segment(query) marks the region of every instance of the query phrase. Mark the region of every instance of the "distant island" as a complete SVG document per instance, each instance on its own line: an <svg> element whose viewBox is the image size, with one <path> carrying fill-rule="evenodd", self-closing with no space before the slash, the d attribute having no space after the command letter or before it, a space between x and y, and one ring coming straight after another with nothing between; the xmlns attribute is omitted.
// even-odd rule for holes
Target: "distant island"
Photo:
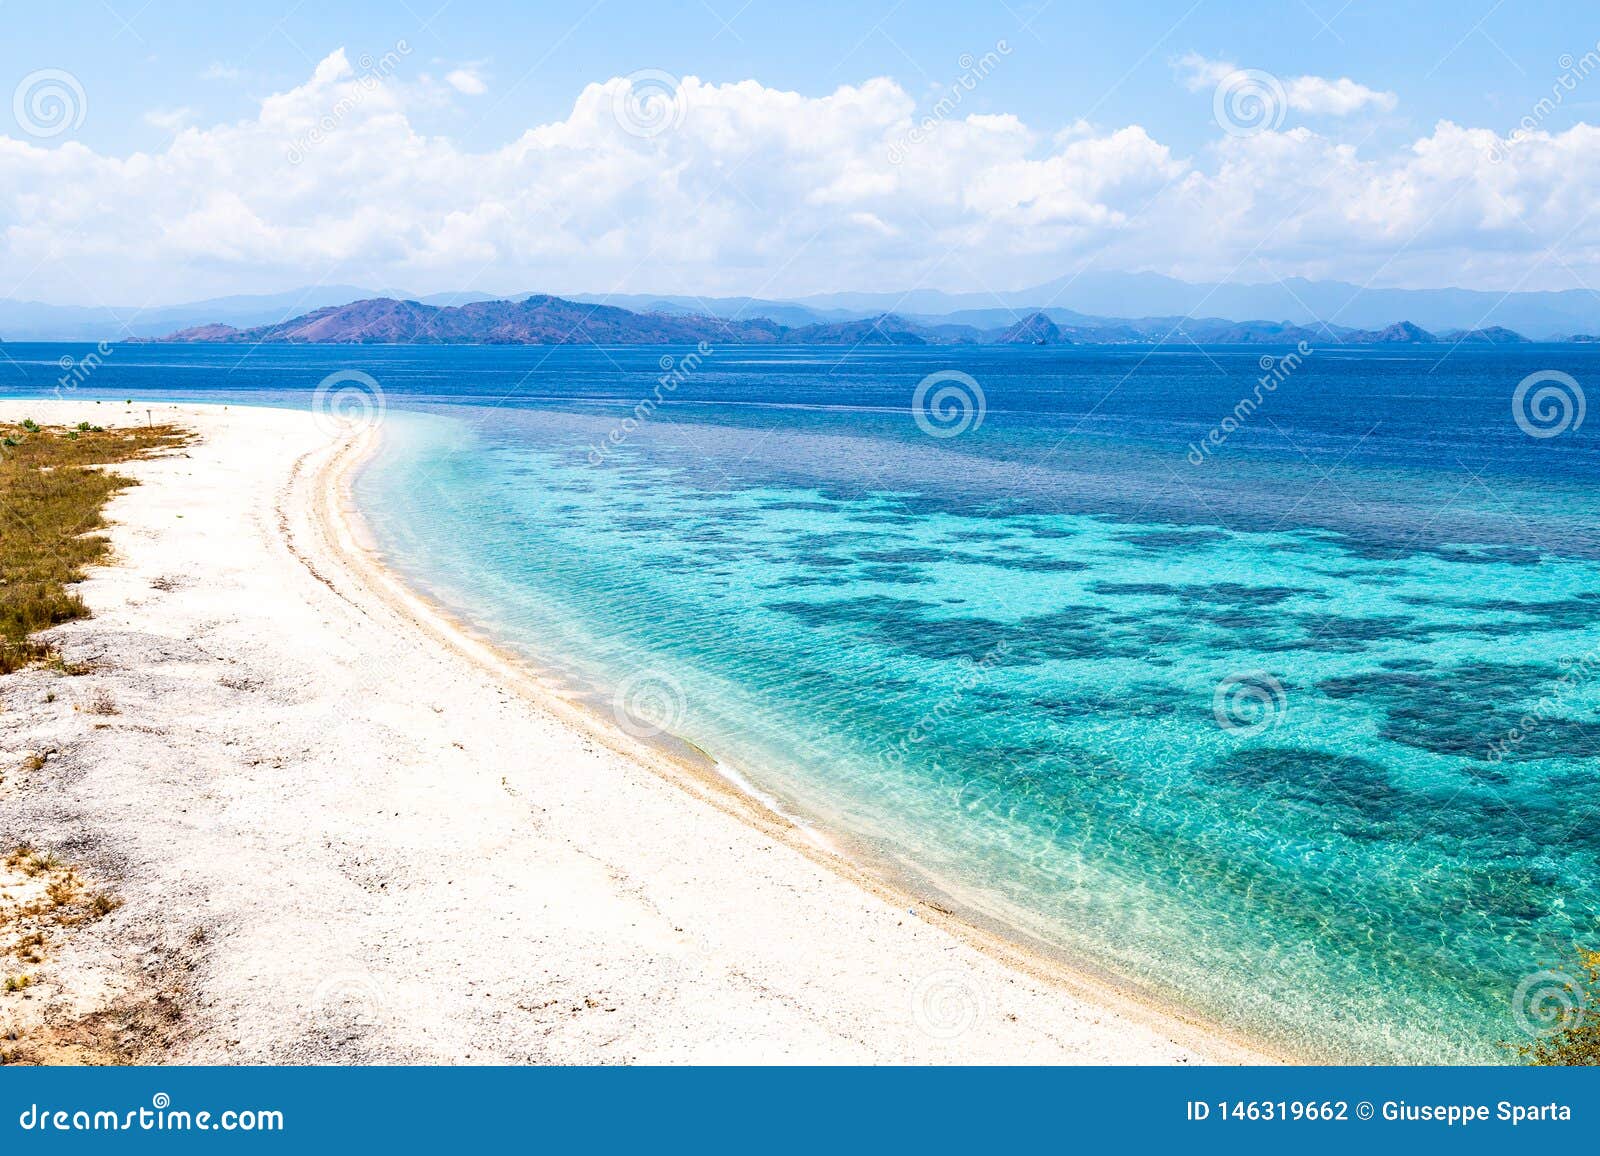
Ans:
<svg viewBox="0 0 1600 1156"><path fill-rule="evenodd" d="M1025 288L953 292L927 288L829 292L786 298L633 292L486 292L466 286L423 293L390 285L314 284L275 291L160 304L137 302L92 306L0 299L0 337L9 342L158 340L193 328L196 340L233 338L223 326L244 330L291 328L348 306L383 299L413 314L416 307L497 306L563 302L621 308L634 314L744 322L764 319L788 330L865 321L875 342L906 341L913 336L932 343L968 340L1020 344L1158 344L1165 341L1217 343L1227 335L1249 343L1295 343L1295 327L1318 335L1318 344L1453 341L1462 333L1480 333L1472 342L1492 343L1502 331L1526 335L1538 342L1594 343L1600 331L1600 295L1586 290L1492 292L1457 288L1390 289L1293 277L1260 284L1186 282L1157 274L1083 270Z"/></svg>
<svg viewBox="0 0 1600 1156"><path fill-rule="evenodd" d="M1041 309L1019 314L1013 324L995 328L915 320L892 312L856 319L789 326L767 317L723 317L688 313L638 312L610 305L585 303L549 295L533 295L517 300L482 300L453 307L385 297L320 308L280 323L239 328L219 322L186 328L156 340L189 343L422 344L498 344L517 345L698 343L908 346L977 344L1045 346L1166 343L1295 345L1486 344L1525 343L1529 339L1501 326L1433 333L1404 320L1376 330L1321 324L1177 317L1131 319L1085 318L1082 324L1059 324Z"/></svg>

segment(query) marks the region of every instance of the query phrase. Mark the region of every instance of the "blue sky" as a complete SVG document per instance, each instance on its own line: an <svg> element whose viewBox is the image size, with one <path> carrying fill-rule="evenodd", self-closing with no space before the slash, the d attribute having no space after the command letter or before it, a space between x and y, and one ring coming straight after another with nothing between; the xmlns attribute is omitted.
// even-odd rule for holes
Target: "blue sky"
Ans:
<svg viewBox="0 0 1600 1156"><path fill-rule="evenodd" d="M493 81L494 100L435 121L473 147L489 147L566 113L583 84L648 67L718 82L748 79L813 95L874 76L893 76L915 94L948 82L958 57L1009 40L1014 58L976 98L978 110L1014 112L1032 124L1067 124L1081 117L1146 125L1159 138L1192 148L1209 129L1209 108L1177 99L1169 59L1192 51L1280 73L1344 76L1403 95L1395 130L1422 131L1440 118L1508 130L1549 83L1562 53L1580 54L1600 38L1600 12L1592 4L1384 3L1285 0L1275 3L921 3L866 0L798 4L712 0L538 4L491 2L272 3L226 6L208 3L106 2L6 6L0 58L7 79L47 64L72 69L92 90L92 111L79 138L103 150L156 147L162 135L142 120L149 108L191 108L204 121L247 116L261 97L300 83L316 62L337 48L380 55L402 38L412 44L411 73L475 63ZM1556 128L1600 107L1598 94L1562 110Z"/></svg>
<svg viewBox="0 0 1600 1156"><path fill-rule="evenodd" d="M11 231L6 270L27 266L0 294L58 299L105 294L271 290L327 275L429 291L458 287L802 292L833 288L885 288L919 280L954 289L1027 283L1081 266L1147 268L1192 277L1334 276L1392 284L1560 287L1589 281L1587 206L1548 175L1593 151L1573 127L1600 121L1600 76L1583 77L1527 129L1537 137L1475 176L1460 158L1496 149L1479 138L1439 137L1439 122L1507 138L1600 37L1600 13L1592 5L1465 2L1397 5L1329 0L1128 4L769 3L716 0L550 4L314 3L239 6L109 0L85 4L5 6L0 91L57 69L76 82L71 126L43 135L0 107L14 192L0 191L0 225ZM580 96L591 86L642 74L707 85L680 126L637 147L657 163L649 180L604 146L569 139L517 172L505 152L538 126L579 126ZM264 203L277 179L263 170L244 181L226 150L262 150L264 102L291 93L345 110L312 164L286 127L294 202ZM341 165L392 168L401 153L422 187L442 164L498 172L495 198L441 186L405 204L400 176L386 180L382 203L341 201ZM1219 122L1214 91L1239 69L1264 74L1283 115L1244 145ZM918 146L925 174L896 160L892 188L863 174L886 147L892 155L986 53L994 63ZM42 209L27 197L61 179L65 164L119 196L116 211ZM195 236L230 227L260 243L115 255L117 233ZM784 105L773 93L799 97L793 116L853 156L828 169L771 116ZM1229 179L1284 188L1246 215L1274 221L1272 235L1239 229ZM857 112L815 103L881 79L868 149ZM586 167L611 191L603 221L559 177ZM384 97L340 106L337 85L358 82L383 58ZM343 238L307 246L297 255L295 210ZM1372 221L1374 204L1415 199L1391 236ZM156 157L169 182L161 191L115 163ZM1352 172L1324 190L1306 185L1305 168L1349 163ZM1181 253L1184 221L1219 235L1207 253ZM513 235L529 212L549 213L543 241ZM365 216L386 215L400 241L387 247ZM741 131L746 154L733 161L716 132ZM922 201L956 167L972 179ZM346 76L331 65L313 99L316 70L342 51ZM402 145L415 136L438 143L431 160ZM69 236L73 229L106 232L90 247ZM1018 182L1031 191L1020 201L996 193ZM1419 153L1458 158L1418 170ZM698 232L699 257L672 239ZM470 257L448 259L452 236Z"/></svg>

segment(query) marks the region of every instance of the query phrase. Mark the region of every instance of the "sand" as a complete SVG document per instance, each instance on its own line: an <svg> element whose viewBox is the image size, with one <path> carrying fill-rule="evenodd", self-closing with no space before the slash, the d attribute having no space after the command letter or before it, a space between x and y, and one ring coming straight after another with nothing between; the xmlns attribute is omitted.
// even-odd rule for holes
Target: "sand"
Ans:
<svg viewBox="0 0 1600 1156"><path fill-rule="evenodd" d="M75 1012L143 987L182 992L183 1015L144 1058L179 1063L1169 1063L1261 1060L1248 1046L998 942L834 859L760 804L663 757L559 698L530 671L419 600L379 564L348 501L348 476L382 431L330 425L308 413L243 407L111 405L0 401L0 417L113 424L176 421L199 434L188 454L117 467L141 481L110 504L115 561L81 586L95 617L53 631L69 660L93 665L78 677L36 669L0 680L0 840L58 849L123 900L46 965L30 1006ZM114 715L75 709L110 700Z"/></svg>

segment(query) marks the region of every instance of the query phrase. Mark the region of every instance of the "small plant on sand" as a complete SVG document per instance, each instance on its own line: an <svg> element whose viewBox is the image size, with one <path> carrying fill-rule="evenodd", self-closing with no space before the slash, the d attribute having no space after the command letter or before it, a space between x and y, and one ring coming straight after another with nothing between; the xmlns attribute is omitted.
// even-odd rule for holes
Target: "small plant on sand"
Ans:
<svg viewBox="0 0 1600 1156"><path fill-rule="evenodd" d="M1576 954L1576 966L1565 971L1551 972L1562 979L1562 991L1554 998L1563 1010L1558 1028L1531 1044L1515 1045L1512 1050L1528 1064L1536 1066L1600 1066L1600 951L1579 949Z"/></svg>
<svg viewBox="0 0 1600 1156"><path fill-rule="evenodd" d="M16 955L23 963L38 963L43 961L42 953L45 942L45 938L42 932L35 932L19 940L14 949Z"/></svg>
<svg viewBox="0 0 1600 1156"><path fill-rule="evenodd" d="M47 895L53 904L59 907L70 905L77 897L82 885L75 872L69 870L66 874L50 883L46 890Z"/></svg>
<svg viewBox="0 0 1600 1156"><path fill-rule="evenodd" d="M19 992L28 987L32 981L30 976L25 973L8 977L5 982L5 990L9 993Z"/></svg>
<svg viewBox="0 0 1600 1156"><path fill-rule="evenodd" d="M44 661L45 668L66 676L73 677L81 676L93 672L93 664L72 662L67 660L59 651L53 649L48 651Z"/></svg>
<svg viewBox="0 0 1600 1156"><path fill-rule="evenodd" d="M120 713L113 697L106 688L100 688L92 696L85 708L87 713L102 716L112 716Z"/></svg>

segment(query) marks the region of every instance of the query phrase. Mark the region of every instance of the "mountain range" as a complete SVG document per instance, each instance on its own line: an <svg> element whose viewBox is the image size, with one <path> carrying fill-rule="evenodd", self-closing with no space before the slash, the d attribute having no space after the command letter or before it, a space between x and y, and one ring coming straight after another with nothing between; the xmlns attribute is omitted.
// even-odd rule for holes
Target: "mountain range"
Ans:
<svg viewBox="0 0 1600 1156"><path fill-rule="evenodd" d="M569 299L612 304L641 311L694 313L718 316L765 316L790 324L867 317L889 312L923 323L967 324L980 328L1007 327L1029 313L1040 312L1059 325L1106 325L1122 319L1223 319L1278 318L1297 325L1380 331L1402 318L1433 334L1503 328L1544 340L1560 340L1574 334L1600 334L1600 294L1587 289L1503 292L1460 289L1395 289L1295 278L1252 284L1191 283L1159 274L1088 271L1015 291L956 293L925 289L885 293L832 293L782 300L637 294L597 296L568 294ZM780 316L777 310L808 310L810 317Z"/></svg>
<svg viewBox="0 0 1600 1156"><path fill-rule="evenodd" d="M183 340L234 340L233 332L252 335L239 340L544 342L559 338L583 317L577 340L672 341L684 338L731 341L869 341L900 344L972 341L1118 343L1170 340L1209 342L1347 342L1451 340L1463 331L1483 340L1508 340L1523 332L1547 340L1579 340L1600 330L1600 296L1585 290L1496 293L1457 289L1424 290L1372 289L1339 282L1294 279L1251 285L1194 284L1151 273L1085 273L1023 290L976 294L918 290L902 293L836 293L793 299L656 295L516 294L504 299L473 291L422 296L343 285L311 287L278 294L227 297L154 308L67 306L0 300L0 338L10 341L151 339L181 333Z"/></svg>
<svg viewBox="0 0 1600 1156"><path fill-rule="evenodd" d="M1163 318L1061 325L1039 310L992 329L959 323L932 324L892 313L857 319L788 326L766 317L736 318L684 313L636 312L612 305L590 304L539 294L520 300L492 300L440 306L391 298L375 298L321 308L283 322L248 328L213 323L181 330L162 339L173 342L399 344L674 344L678 343L856 345L1010 344L1047 345L1188 342L1203 344L1411 344L1439 342L1516 343L1527 339L1501 327L1434 334L1406 321L1375 330L1261 321L1235 322L1222 319Z"/></svg>

